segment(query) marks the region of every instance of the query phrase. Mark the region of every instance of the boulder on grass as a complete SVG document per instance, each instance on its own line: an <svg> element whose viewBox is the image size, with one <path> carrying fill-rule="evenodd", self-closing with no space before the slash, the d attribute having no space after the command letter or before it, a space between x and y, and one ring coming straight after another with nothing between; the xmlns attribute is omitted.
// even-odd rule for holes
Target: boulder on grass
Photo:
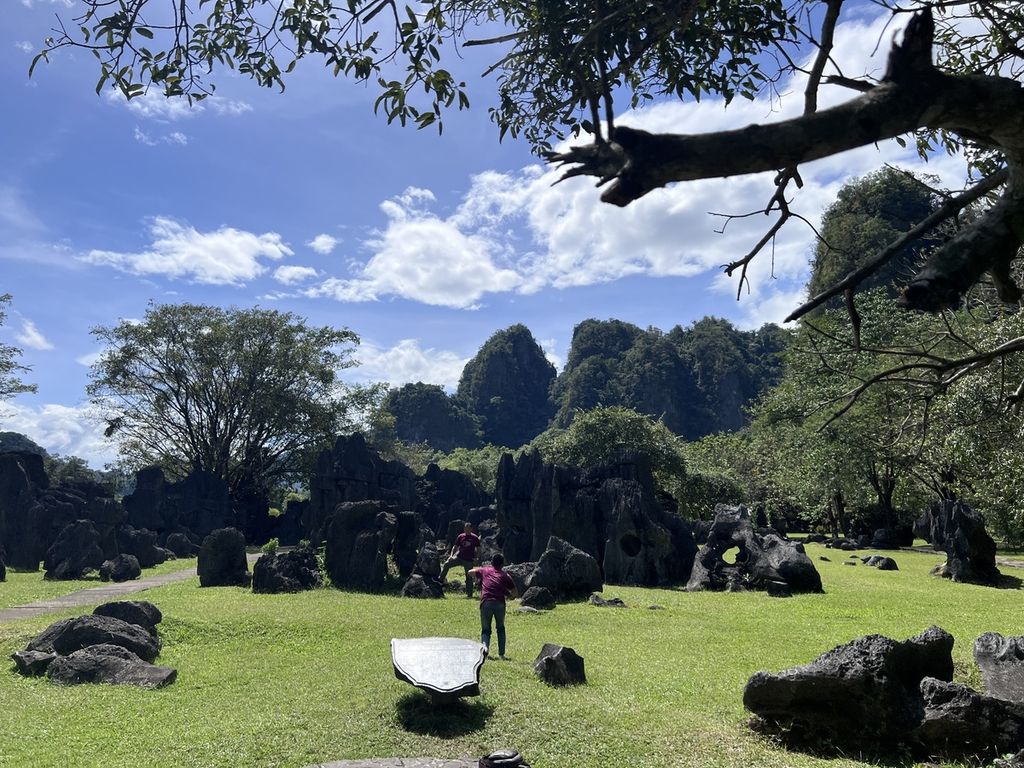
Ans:
<svg viewBox="0 0 1024 768"><path fill-rule="evenodd" d="M162 621L162 613L156 606L147 601L117 601L101 604L94 609L93 614L99 616L107 616L119 619L128 623L143 627L152 634L156 634L156 625Z"/></svg>
<svg viewBox="0 0 1024 768"><path fill-rule="evenodd" d="M594 593L590 595L588 602L592 605L599 607L627 608L627 606L621 598L615 597L606 599Z"/></svg>
<svg viewBox="0 0 1024 768"><path fill-rule="evenodd" d="M754 714L750 727L779 739L788 747L818 751L823 749L849 753L887 753L905 741L907 734L919 723L921 712L921 681L927 677L950 681L953 674L953 637L940 628L933 627L916 637L901 643L879 635L862 637L825 653L809 664L776 674L758 672L749 679L744 691L743 705Z"/></svg>
<svg viewBox="0 0 1024 768"><path fill-rule="evenodd" d="M11 658L15 663L18 673L24 676L39 676L44 674L47 668L54 659L58 658L57 653L29 650L23 650L11 654Z"/></svg>
<svg viewBox="0 0 1024 768"><path fill-rule="evenodd" d="M235 528L222 528L211 532L204 540L198 556L197 568L201 587L228 586L249 586L251 578L246 557L244 536Z"/></svg>
<svg viewBox="0 0 1024 768"><path fill-rule="evenodd" d="M535 674L548 685L557 686L577 685L586 683L585 666L583 657L579 656L574 649L556 644L545 644L542 648L534 663Z"/></svg>
<svg viewBox="0 0 1024 768"><path fill-rule="evenodd" d="M266 553L261 556L254 565L252 576L252 590L256 593L291 593L315 589L323 584L315 551L311 545L305 545L288 552Z"/></svg>
<svg viewBox="0 0 1024 768"><path fill-rule="evenodd" d="M56 622L30 643L26 650L52 651L64 656L91 645L104 644L118 645L131 651L144 660L151 662L158 656L161 646L160 640L143 627L110 616L86 615Z"/></svg>
<svg viewBox="0 0 1024 768"><path fill-rule="evenodd" d="M403 586L401 592L401 596L422 599L439 599L444 598L444 588L441 582L436 578L413 573Z"/></svg>
<svg viewBox="0 0 1024 768"><path fill-rule="evenodd" d="M537 586L547 588L558 598L584 598L594 592L603 591L603 581L599 564L594 557L563 540L553 536L548 539L547 548L539 560L528 582L529 587Z"/></svg>
<svg viewBox="0 0 1024 768"><path fill-rule="evenodd" d="M932 503L916 525L918 532L930 541L934 549L945 551L948 561L935 570L936 574L957 582L966 582L993 585L998 583L1001 575L995 564L996 544L986 530L983 517L964 503L945 500Z"/></svg>
<svg viewBox="0 0 1024 768"><path fill-rule="evenodd" d="M1005 701L978 693L963 685L942 680L927 678L921 682L920 689L924 702L924 718L913 734L913 738L925 755L941 755L944 760L990 760L1001 755L1024 750L1024 704Z"/></svg>
<svg viewBox="0 0 1024 768"><path fill-rule="evenodd" d="M531 607L540 610L550 610L555 608L556 604L554 595L546 587L531 587L522 594L520 601L521 607Z"/></svg>
<svg viewBox="0 0 1024 768"><path fill-rule="evenodd" d="M200 550L200 546L195 543L184 532L176 532L168 535L166 539L166 549L174 553L177 558L187 558L196 557Z"/></svg>
<svg viewBox="0 0 1024 768"><path fill-rule="evenodd" d="M154 666L130 651L118 645L106 644L94 644L55 659L48 666L46 673L51 682L64 685L91 683L100 683L118 685L133 685L148 688L159 688L174 682L178 671L170 668Z"/></svg>
<svg viewBox="0 0 1024 768"><path fill-rule="evenodd" d="M137 579L141 576L142 570L138 560L135 556L127 554L120 554L115 558L104 561L99 570L99 574L102 581L110 581L119 583Z"/></svg>
<svg viewBox="0 0 1024 768"><path fill-rule="evenodd" d="M87 571L100 569L105 559L100 543L100 535L91 521L85 520L78 520L67 525L62 529L53 545L47 550L44 564L46 580L72 580L81 579Z"/></svg>
<svg viewBox="0 0 1024 768"><path fill-rule="evenodd" d="M1012 702L1024 703L1024 636L1006 637L994 631L984 634L976 640L973 652L974 658L981 672L986 695Z"/></svg>

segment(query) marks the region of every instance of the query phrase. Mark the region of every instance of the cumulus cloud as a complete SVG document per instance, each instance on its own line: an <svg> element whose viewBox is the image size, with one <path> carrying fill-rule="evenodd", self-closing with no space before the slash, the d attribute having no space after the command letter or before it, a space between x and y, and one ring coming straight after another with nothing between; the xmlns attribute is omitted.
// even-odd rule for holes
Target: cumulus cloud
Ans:
<svg viewBox="0 0 1024 768"><path fill-rule="evenodd" d="M417 339L405 339L387 349L367 342L359 347L355 356L361 365L346 372L346 378L358 382L385 381L396 387L406 383L422 382L440 385L450 390L454 389L469 358L450 351L431 348L422 349Z"/></svg>
<svg viewBox="0 0 1024 768"><path fill-rule="evenodd" d="M55 404L47 404L36 407L26 406L13 403L5 403L0 408L0 429L23 433L49 452L77 456L87 460L93 468L101 468L116 458L117 453L115 445L103 436L103 425L88 406L70 406Z"/></svg>
<svg viewBox="0 0 1024 768"><path fill-rule="evenodd" d="M188 144L188 136L180 131L176 131L159 136L154 136L146 132L142 131L139 127L135 127L133 134L135 140L147 146L154 147L161 145L169 145L184 146Z"/></svg>
<svg viewBox="0 0 1024 768"><path fill-rule="evenodd" d="M96 351L90 352L79 356L75 358L76 363L86 367L90 367L96 363L101 359L103 353L100 349Z"/></svg>
<svg viewBox="0 0 1024 768"><path fill-rule="evenodd" d="M21 0L21 4L27 8L31 9L37 6L58 5L62 6L66 8L71 8L74 4L74 0Z"/></svg>
<svg viewBox="0 0 1024 768"><path fill-rule="evenodd" d="M54 345L49 341L32 321L27 319L22 319L22 331L15 333L15 338L18 343L29 348L42 351L46 351L54 349Z"/></svg>
<svg viewBox="0 0 1024 768"><path fill-rule="evenodd" d="M563 358L557 351L558 344L557 340L553 338L537 340L543 351L547 360L555 366L556 370L560 371L564 362Z"/></svg>
<svg viewBox="0 0 1024 768"><path fill-rule="evenodd" d="M276 281L285 285L294 285L305 282L318 276L318 271L314 268L302 266L283 266L277 268L274 272L273 276Z"/></svg>
<svg viewBox="0 0 1024 768"><path fill-rule="evenodd" d="M322 255L328 255L333 251L340 241L336 238L328 234L319 234L305 244L316 252Z"/></svg>
<svg viewBox="0 0 1024 768"><path fill-rule="evenodd" d="M32 43L28 41L17 41L14 43L15 49L16 48L24 53L30 53L35 49Z"/></svg>
<svg viewBox="0 0 1024 768"><path fill-rule="evenodd" d="M197 283L215 285L240 285L265 273L268 269L260 259L278 260L294 254L277 233L256 234L228 227L205 233L168 217L156 217L149 222L149 231L153 241L147 249L134 253L93 250L81 259L92 264L111 267L127 273L142 276L158 275L170 278L185 278Z"/></svg>
<svg viewBox="0 0 1024 768"><path fill-rule="evenodd" d="M136 115L144 119L165 122L171 122L191 118L209 110L219 116L238 116L252 111L253 107L249 103L212 95L201 101L194 101L190 104L188 98L181 96L166 97L159 89L155 88L128 100L118 89L110 89L106 91L106 98L110 103L123 106Z"/></svg>

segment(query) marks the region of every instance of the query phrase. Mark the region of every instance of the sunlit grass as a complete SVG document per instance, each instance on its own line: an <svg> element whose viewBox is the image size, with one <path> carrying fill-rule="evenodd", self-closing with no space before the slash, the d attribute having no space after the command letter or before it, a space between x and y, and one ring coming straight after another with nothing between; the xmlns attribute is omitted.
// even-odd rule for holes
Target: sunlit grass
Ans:
<svg viewBox="0 0 1024 768"><path fill-rule="evenodd" d="M195 578L144 593L162 609L164 650L158 662L179 669L178 682L160 692L111 687L58 688L45 681L0 673L0 766L302 766L336 759L399 756L474 757L506 744L522 751L536 768L559 766L843 767L862 764L850 759L824 761L780 750L747 731L741 699L744 682L757 669L776 670L805 662L833 646L872 631L904 639L938 623L955 635L959 676L976 684L969 660L974 639L986 630L1021 634L1022 591L954 584L927 576L942 555L900 552L898 573L841 564L849 555L810 545L806 548L821 570L827 593L776 600L761 594L718 594L608 587L605 595L622 597L630 607L624 611L575 603L538 615L508 614L510 662L487 661L482 672L482 695L437 718L419 693L393 677L389 646L390 637L477 635L477 603L454 595L436 602L324 590L297 595L255 595L238 588L199 589ZM544 641L570 645L586 658L588 686L552 690L535 679L530 665ZM16 651L54 617L0 625L0 653ZM647 610L655 602L667 610Z"/></svg>
<svg viewBox="0 0 1024 768"><path fill-rule="evenodd" d="M56 581L48 581L43 578L43 571L33 572L15 572L8 568L6 581L0 583L0 609L57 597L80 590L104 585L97 574L83 580ZM155 567L143 570L142 578L195 567L197 561L193 558L168 561Z"/></svg>

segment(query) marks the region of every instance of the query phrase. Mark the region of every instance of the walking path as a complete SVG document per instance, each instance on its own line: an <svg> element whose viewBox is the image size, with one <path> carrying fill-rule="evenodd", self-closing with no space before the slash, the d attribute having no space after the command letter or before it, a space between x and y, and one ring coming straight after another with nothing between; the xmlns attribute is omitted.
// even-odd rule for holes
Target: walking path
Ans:
<svg viewBox="0 0 1024 768"><path fill-rule="evenodd" d="M198 575L195 566L178 571L161 574L127 582L106 584L102 586L80 590L64 595L4 609L0 609L0 624L57 612L70 608L92 605L118 599L123 596L187 579ZM259 556L259 552L247 556L250 567Z"/></svg>

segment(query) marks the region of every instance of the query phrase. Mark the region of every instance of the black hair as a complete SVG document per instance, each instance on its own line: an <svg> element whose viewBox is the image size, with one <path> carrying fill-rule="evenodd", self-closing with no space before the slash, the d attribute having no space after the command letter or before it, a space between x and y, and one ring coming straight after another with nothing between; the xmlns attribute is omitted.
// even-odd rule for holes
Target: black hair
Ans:
<svg viewBox="0 0 1024 768"><path fill-rule="evenodd" d="M492 557L491 562L492 567L499 569L503 567L505 560L503 554L497 553Z"/></svg>

